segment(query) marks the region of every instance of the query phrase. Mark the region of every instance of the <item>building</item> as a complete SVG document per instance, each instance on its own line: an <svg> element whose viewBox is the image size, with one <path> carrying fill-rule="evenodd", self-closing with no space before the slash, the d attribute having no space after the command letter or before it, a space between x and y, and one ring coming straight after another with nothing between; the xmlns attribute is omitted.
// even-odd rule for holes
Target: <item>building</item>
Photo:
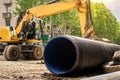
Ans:
<svg viewBox="0 0 120 80"><path fill-rule="evenodd" d="M14 26L15 28L17 20L17 16L14 15L13 12L14 11L16 6L15 1L16 0L0 0L1 1L0 4L0 26Z"/></svg>

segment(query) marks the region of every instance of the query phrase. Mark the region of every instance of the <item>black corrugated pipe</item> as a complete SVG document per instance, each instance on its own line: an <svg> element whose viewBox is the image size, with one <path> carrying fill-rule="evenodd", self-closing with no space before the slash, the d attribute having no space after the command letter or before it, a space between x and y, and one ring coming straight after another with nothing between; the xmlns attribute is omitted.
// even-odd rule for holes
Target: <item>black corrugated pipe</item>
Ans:
<svg viewBox="0 0 120 80"><path fill-rule="evenodd" d="M44 58L45 64L48 69L55 74L59 75L70 74L76 71L79 72L85 69L94 67L99 66L105 63L106 62L110 61L113 55L113 54L116 50L120 50L120 46L115 44L108 43L97 41L81 38L73 36L65 35L66 36L61 36L53 38L51 41L49 41L45 48L44 53Z"/></svg>

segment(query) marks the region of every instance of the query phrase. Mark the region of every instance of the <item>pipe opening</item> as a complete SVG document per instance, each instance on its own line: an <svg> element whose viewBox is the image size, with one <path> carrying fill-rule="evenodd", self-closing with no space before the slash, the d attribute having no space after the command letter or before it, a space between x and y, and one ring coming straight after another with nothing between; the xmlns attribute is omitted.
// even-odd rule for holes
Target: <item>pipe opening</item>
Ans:
<svg viewBox="0 0 120 80"><path fill-rule="evenodd" d="M76 50L74 45L70 40L63 37L59 37L52 39L46 46L46 47L44 51L44 60L47 67L51 72L58 74L64 74L70 71L73 67L75 63L76 59Z"/></svg>

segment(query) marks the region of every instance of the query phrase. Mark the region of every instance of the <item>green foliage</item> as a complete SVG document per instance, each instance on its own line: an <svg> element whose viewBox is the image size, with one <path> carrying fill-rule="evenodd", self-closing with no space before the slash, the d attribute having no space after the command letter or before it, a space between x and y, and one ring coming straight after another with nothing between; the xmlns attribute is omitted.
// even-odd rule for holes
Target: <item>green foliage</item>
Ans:
<svg viewBox="0 0 120 80"><path fill-rule="evenodd" d="M116 19L113 15L110 10L107 9L103 3L92 3L92 13L93 21L95 29L95 32L98 37L104 37L110 39L110 40L115 42L116 38L117 40L117 36L118 30L117 32L118 28L118 24Z"/></svg>
<svg viewBox="0 0 120 80"><path fill-rule="evenodd" d="M65 12L61 13L48 17L47 16L47 20L48 24L50 21L50 17L52 19L52 23L51 21L52 25L57 25L58 28L65 28L63 29L67 28L65 29L70 28L72 29L72 32L67 32L74 35L80 36L80 28L79 30L80 27L79 22L79 18L76 10L72 10Z"/></svg>
<svg viewBox="0 0 120 80"><path fill-rule="evenodd" d="M118 22L118 27L117 34L115 42L120 45L120 22Z"/></svg>
<svg viewBox="0 0 120 80"><path fill-rule="evenodd" d="M16 0L16 4L19 6L16 6L16 10L14 12L16 15L22 12L26 12L27 9L41 4L42 1L40 0Z"/></svg>

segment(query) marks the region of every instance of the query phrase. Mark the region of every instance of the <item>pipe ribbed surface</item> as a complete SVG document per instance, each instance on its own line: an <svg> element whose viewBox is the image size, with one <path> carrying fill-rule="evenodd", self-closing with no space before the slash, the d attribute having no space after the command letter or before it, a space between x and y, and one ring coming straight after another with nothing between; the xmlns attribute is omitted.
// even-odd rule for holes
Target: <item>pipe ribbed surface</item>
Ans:
<svg viewBox="0 0 120 80"><path fill-rule="evenodd" d="M51 41L49 41L45 48L44 53L44 58L45 64L48 69L55 74L62 75L66 74L70 74L76 71L79 72L85 69L99 66L110 60L111 60L112 57L114 52L118 50L120 50L120 46L115 44L113 44L102 42L86 39L73 36L65 35L66 36L61 36L53 38Z"/></svg>

